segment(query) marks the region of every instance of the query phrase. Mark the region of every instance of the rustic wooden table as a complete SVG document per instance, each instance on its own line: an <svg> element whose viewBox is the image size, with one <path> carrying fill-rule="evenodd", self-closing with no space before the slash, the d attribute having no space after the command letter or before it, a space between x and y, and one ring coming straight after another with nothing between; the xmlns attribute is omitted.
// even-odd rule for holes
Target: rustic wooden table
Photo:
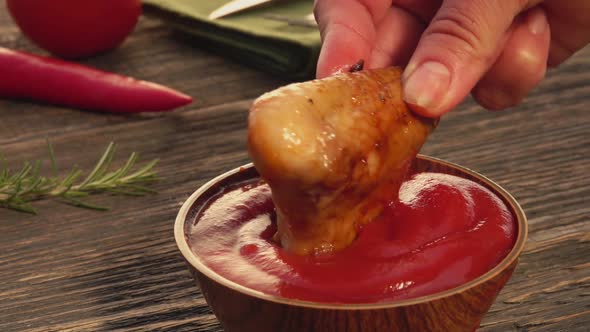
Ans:
<svg viewBox="0 0 590 332"><path fill-rule="evenodd" d="M132 151L139 151L144 159L161 158L158 169L163 179L155 187L160 194L136 198L95 197L90 201L112 207L108 212L96 212L43 201L34 203L41 213L37 217L0 208L0 331L109 331L113 330L222 331L192 280L175 246L172 230L175 216L182 202L199 186L212 177L249 161L245 146L246 111L252 98L285 82L202 50L197 43L175 33L155 18L143 17L134 33L120 49L84 62L96 67L162 83L188 93L198 100L191 105L170 114L124 116L100 114L31 103L0 100L0 148L10 166L16 168L26 160L46 158L46 137L53 143L59 164L90 168L109 141L119 142L120 159ZM483 321L481 331L590 331L590 49L586 48L560 68L549 73L547 78L521 106L506 112L490 113L468 100L446 118L424 148L423 153L445 159L474 169L490 177L511 192L522 204L529 218L530 235L525 251L515 274ZM24 39L7 16L3 2L0 6L0 46L42 52Z"/></svg>

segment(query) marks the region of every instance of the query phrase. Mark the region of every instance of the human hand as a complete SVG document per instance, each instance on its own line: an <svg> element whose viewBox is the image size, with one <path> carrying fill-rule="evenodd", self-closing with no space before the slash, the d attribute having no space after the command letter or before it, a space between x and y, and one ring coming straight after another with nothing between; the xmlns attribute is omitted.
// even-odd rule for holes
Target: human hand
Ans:
<svg viewBox="0 0 590 332"><path fill-rule="evenodd" d="M590 0L505 0L499 1L475 0L316 0L314 12L320 27L323 43L317 69L317 77L324 77L364 59L366 69L395 65L406 66L403 77L405 99L415 111L429 117L437 117L449 111L464 99L470 92L481 105L489 109L501 109L516 105L543 79L547 67L557 66L590 42Z"/></svg>

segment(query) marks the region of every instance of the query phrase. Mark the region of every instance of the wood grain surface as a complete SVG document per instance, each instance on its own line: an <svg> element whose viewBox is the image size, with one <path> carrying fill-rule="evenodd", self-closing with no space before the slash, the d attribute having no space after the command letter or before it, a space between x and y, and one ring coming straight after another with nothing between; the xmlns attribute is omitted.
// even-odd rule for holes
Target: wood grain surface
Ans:
<svg viewBox="0 0 590 332"><path fill-rule="evenodd" d="M87 112L26 102L0 100L0 148L10 166L16 168L26 160L46 158L45 138L53 143L62 172L73 163L88 170L110 140L118 142L121 162L131 151L138 151L144 159L161 158L158 169L163 179L155 187L159 194L140 198L94 197L90 201L112 207L108 212L89 211L45 201L34 203L41 213L37 217L0 208L0 331L222 331L195 285L175 246L172 229L175 216L181 204L195 189L213 176L249 161L246 150L246 111L254 97L286 82L202 50L202 42L175 33L155 18L145 15L129 39L117 50L83 62L96 67L162 83L190 94L198 101L170 114L121 116ZM495 180L518 199L529 217L530 237L514 275L482 322L480 331L589 331L590 322L590 48L585 48L559 68L549 72L546 79L520 106L505 112L486 112L469 99L445 118L421 152L467 166ZM0 5L0 46L43 53L24 38L8 18L3 1Z"/></svg>

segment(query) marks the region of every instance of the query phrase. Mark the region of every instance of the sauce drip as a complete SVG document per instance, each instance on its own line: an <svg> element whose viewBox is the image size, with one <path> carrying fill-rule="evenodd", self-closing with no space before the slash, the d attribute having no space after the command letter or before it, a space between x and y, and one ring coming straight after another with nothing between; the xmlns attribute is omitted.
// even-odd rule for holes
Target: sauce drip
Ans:
<svg viewBox="0 0 590 332"><path fill-rule="evenodd" d="M224 192L213 198L198 216L188 232L189 246L210 268L228 279L250 288L269 294L295 299L328 303L371 303L407 299L438 292L461 285L485 273L499 263L513 247L517 231L514 218L503 202L486 188L472 181L454 176L440 173L417 173L400 187L399 198L391 202L378 218L363 226L354 242L342 251L321 256L301 256L284 251L272 238L277 229L270 189L267 185L255 181L228 188Z"/></svg>

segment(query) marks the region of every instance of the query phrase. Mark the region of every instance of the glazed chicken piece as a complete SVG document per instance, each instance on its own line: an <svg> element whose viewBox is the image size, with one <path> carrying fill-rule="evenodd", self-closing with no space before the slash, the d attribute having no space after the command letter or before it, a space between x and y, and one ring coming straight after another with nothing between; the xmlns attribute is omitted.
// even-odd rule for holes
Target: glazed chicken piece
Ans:
<svg viewBox="0 0 590 332"><path fill-rule="evenodd" d="M437 121L420 117L411 112L403 101L399 67L338 74L327 78L289 85L263 95L256 100L250 109L249 118L248 148L256 169L271 188L273 201L276 207L278 231L276 236L285 250L299 254L323 254L344 248L354 240L360 227L377 216L385 205L395 198L412 161Z"/></svg>

